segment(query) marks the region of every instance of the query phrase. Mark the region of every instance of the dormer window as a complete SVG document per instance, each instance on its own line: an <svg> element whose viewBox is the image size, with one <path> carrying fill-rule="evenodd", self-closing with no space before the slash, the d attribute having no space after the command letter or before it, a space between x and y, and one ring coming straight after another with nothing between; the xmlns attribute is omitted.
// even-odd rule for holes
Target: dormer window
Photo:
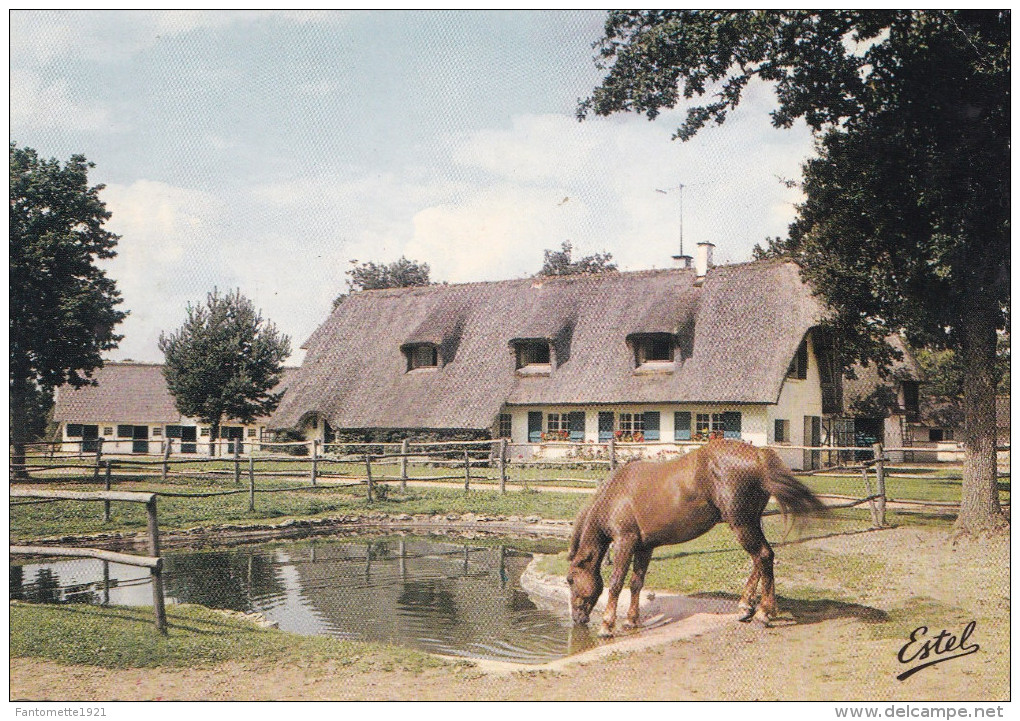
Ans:
<svg viewBox="0 0 1020 721"><path fill-rule="evenodd" d="M524 341L517 344L517 368L526 368L529 366L548 366L552 365L552 355L549 350L549 341Z"/></svg>
<svg viewBox="0 0 1020 721"><path fill-rule="evenodd" d="M676 345L674 336L667 333L649 333L645 334L633 334L628 339L632 346L634 354L634 368L647 370L662 369L671 369L675 359L675 351Z"/></svg>
<svg viewBox="0 0 1020 721"><path fill-rule="evenodd" d="M438 367L438 347L433 344L419 344L406 347L405 352L408 360L407 369L409 371L426 368L434 368Z"/></svg>
<svg viewBox="0 0 1020 721"><path fill-rule="evenodd" d="M808 358L808 351L806 339L804 339L799 346L788 370L787 377L791 379L798 379L803 380L807 378Z"/></svg>

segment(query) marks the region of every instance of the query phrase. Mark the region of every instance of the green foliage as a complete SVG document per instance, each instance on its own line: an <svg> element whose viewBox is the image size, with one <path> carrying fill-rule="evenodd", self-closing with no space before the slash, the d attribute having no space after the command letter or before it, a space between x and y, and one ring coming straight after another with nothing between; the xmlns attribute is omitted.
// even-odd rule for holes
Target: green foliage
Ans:
<svg viewBox="0 0 1020 721"><path fill-rule="evenodd" d="M831 311L824 324L837 340L845 368L860 360L886 367L894 354L884 339L902 329L913 346L956 349L967 369L964 380L968 482L959 521L960 531L972 533L1004 529L1005 521L995 510L995 330L1005 327L1010 295L1010 11L881 10L681 11L616 11L609 14L597 62L610 69L600 88L579 106L578 116L636 110L654 118L663 107L713 91L715 101L691 109L675 137L688 139L710 121L722 123L752 77L772 83L779 103L771 118L776 127L788 127L800 117L818 134L817 157L805 163L802 188L806 196L786 239L774 239L755 254L794 258Z"/></svg>
<svg viewBox="0 0 1020 721"><path fill-rule="evenodd" d="M25 387L26 393L23 408L24 415L21 424L21 437L27 442L33 442L50 437L52 413L54 401L53 390L39 386L30 381ZM10 421L12 429L14 425L14 409L12 407Z"/></svg>
<svg viewBox="0 0 1020 721"><path fill-rule="evenodd" d="M572 244L568 241L563 242L559 251L545 250L543 266L536 276L558 276L582 274L593 274L617 271L617 266L612 261L612 253L598 253L584 257L576 261L572 260Z"/></svg>
<svg viewBox="0 0 1020 721"><path fill-rule="evenodd" d="M430 285L430 268L428 264L410 260L403 256L398 260L389 264L379 264L369 261L357 265L346 272L347 276L348 293L338 296L333 303L334 309L349 293L364 290L426 286ZM352 265L358 262L352 259Z"/></svg>
<svg viewBox="0 0 1020 721"><path fill-rule="evenodd" d="M836 312L830 323L838 331L848 368L856 359L890 360L884 337L904 327L916 345L959 346L962 322L979 306L1002 328L1001 306L1009 301L1009 13L1005 11L611 11L597 49L599 65L610 69L601 86L579 106L579 115L634 111L652 117L686 99L712 92L714 101L691 109L676 137L687 139L710 121L722 123L752 77L773 83L780 106L771 114L776 127L788 127L799 117L820 134L819 157L806 163L803 188L807 196L787 240L771 239L768 252L759 248L757 254L796 258Z"/></svg>
<svg viewBox="0 0 1020 721"><path fill-rule="evenodd" d="M528 493L512 490L501 496L493 483L482 488L473 481L471 490L467 493L460 487L411 488L405 493L390 487L386 499L369 504L364 484L346 488L324 486L314 489L257 494L255 512L248 511L248 494L207 497L160 497L158 503L158 516L161 531L165 532L222 523L277 522L285 518L307 518L378 512L394 514L423 514L472 513L523 517L533 515L551 519L572 519L589 497L585 494L547 491ZM22 540L115 531L144 530L147 522L145 508L138 504L114 503L111 508L111 522L104 523L101 505L67 502L11 506L10 537ZM113 490L198 493L224 491L223 482L214 485L203 479L183 479L173 483L162 484L151 479L114 475ZM307 482L308 466L305 462L303 469L304 481L293 478L278 480L257 479L257 489L290 488ZM87 482L78 484L62 483L53 486L75 490L95 490L95 485ZM352 464L351 470L358 473L359 469Z"/></svg>
<svg viewBox="0 0 1020 721"><path fill-rule="evenodd" d="M236 291L222 296L215 290L209 294L205 305L188 306L186 321L175 333L159 335L159 347L165 357L163 373L178 410L184 415L195 417L212 426L212 440L216 439L221 419L228 418L247 423L258 417L269 415L278 405L281 394L271 392L281 380L284 360L291 354L289 337L279 333L274 324L264 320L251 301Z"/></svg>
<svg viewBox="0 0 1020 721"><path fill-rule="evenodd" d="M115 307L121 303L120 292L95 261L112 258L119 237L103 228L110 215L99 195L103 185L88 186L88 171L95 166L77 154L62 165L57 159L42 160L34 149L17 147L12 141L9 148L10 180L9 247L9 334L11 438L18 445L39 431L39 418L52 390L65 383L78 387L90 383L90 374L102 365L102 352L116 348L121 337L112 330L127 314Z"/></svg>
<svg viewBox="0 0 1020 721"><path fill-rule="evenodd" d="M155 631L151 608L32 605L17 603L10 608L11 657L42 657L62 664L120 668L191 667L206 666L231 660L279 662L336 661L354 671L374 671L395 668L416 672L443 665L442 661L423 652L378 644L305 636L269 629L262 629L247 621L234 618L194 605L172 605L167 606L168 634L165 638Z"/></svg>

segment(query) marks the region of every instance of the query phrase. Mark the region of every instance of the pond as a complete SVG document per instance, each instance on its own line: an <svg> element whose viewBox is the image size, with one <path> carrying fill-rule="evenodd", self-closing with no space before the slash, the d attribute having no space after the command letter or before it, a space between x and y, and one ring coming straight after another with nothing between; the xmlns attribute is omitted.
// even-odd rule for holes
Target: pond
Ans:
<svg viewBox="0 0 1020 721"><path fill-rule="evenodd" d="M473 543L410 536L365 540L321 540L242 547L210 551L169 551L163 556L167 603L189 603L244 612L259 612L282 629L302 634L394 643L444 655L532 663L552 660L598 645L593 631L572 626L566 604L530 597L520 585L521 575L533 556L509 545L483 546ZM151 588L146 570L92 559L77 559L10 566L10 598L45 603L106 603L124 605L151 605Z"/></svg>

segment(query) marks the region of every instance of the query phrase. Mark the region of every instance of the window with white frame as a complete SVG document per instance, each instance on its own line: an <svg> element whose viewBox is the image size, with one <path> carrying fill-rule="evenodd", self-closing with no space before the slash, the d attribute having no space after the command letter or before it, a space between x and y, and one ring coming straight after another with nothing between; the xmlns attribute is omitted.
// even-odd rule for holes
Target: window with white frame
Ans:
<svg viewBox="0 0 1020 721"><path fill-rule="evenodd" d="M722 433L724 430L724 419L722 413L697 413L696 418L695 434L699 436L707 436L714 432Z"/></svg>
<svg viewBox="0 0 1020 721"><path fill-rule="evenodd" d="M153 427L151 432L153 437L162 437L163 433L163 431L162 427Z"/></svg>
<svg viewBox="0 0 1020 721"><path fill-rule="evenodd" d="M549 413L547 416L547 431L551 432L558 431L564 431L568 430L567 423L567 414L553 413Z"/></svg>
<svg viewBox="0 0 1020 721"><path fill-rule="evenodd" d="M644 432L644 413L619 413L620 426L619 430L625 433Z"/></svg>
<svg viewBox="0 0 1020 721"><path fill-rule="evenodd" d="M512 418L511 414L500 414L499 418L498 435L499 438L511 438L512 434Z"/></svg>
<svg viewBox="0 0 1020 721"><path fill-rule="evenodd" d="M257 429L255 428L248 428L247 431L247 437L250 438L255 438L257 435Z"/></svg>

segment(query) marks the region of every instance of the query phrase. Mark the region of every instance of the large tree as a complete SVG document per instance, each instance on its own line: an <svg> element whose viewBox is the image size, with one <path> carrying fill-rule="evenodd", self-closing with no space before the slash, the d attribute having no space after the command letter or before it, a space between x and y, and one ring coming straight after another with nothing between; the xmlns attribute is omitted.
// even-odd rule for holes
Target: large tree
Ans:
<svg viewBox="0 0 1020 721"><path fill-rule="evenodd" d="M753 77L772 83L779 101L772 124L787 128L800 117L818 134L818 157L805 164L803 188L806 197L787 238L773 240L767 252L795 258L834 312L828 321L842 341L843 361L889 362L886 335L903 330L914 345L955 350L968 370L964 378L965 450L963 497L956 531L973 534L1007 527L998 501L995 447L996 330L1005 327L1009 301L1009 79L1010 19L1008 11L832 11L631 11L610 13L597 61L609 71L601 86L579 106L578 114L635 111L652 117L686 99L712 92L711 102L690 108L675 137L689 139L709 122L722 123Z"/></svg>
<svg viewBox="0 0 1020 721"><path fill-rule="evenodd" d="M618 267L612 261L612 253L596 253L573 261L572 257L573 247L571 241L564 241L559 251L545 249L543 266L537 274L539 276L556 276L586 274L593 274L616 271Z"/></svg>
<svg viewBox="0 0 1020 721"><path fill-rule="evenodd" d="M379 289L428 286L430 282L430 268L428 264L410 260L403 256L390 264L376 263L370 261L359 263L355 260L350 261L354 267L346 271L348 293L341 294L333 302L334 309L350 292Z"/></svg>
<svg viewBox="0 0 1020 721"><path fill-rule="evenodd" d="M175 333L160 335L158 344L165 357L163 373L178 410L184 415L196 418L211 426L210 449L214 449L222 421L228 419L248 423L275 410L282 394L272 392L282 379L283 363L291 351L289 337L280 334L274 324L263 319L250 300L237 291L221 295L214 289L203 305L188 305L186 322Z"/></svg>
<svg viewBox="0 0 1020 721"><path fill-rule="evenodd" d="M9 284L10 430L12 446L12 467L24 466L24 445L38 429L39 418L52 395L53 389L66 383L76 388L91 383L91 373L103 364L102 353L115 348L121 338L113 329L127 314L117 309L122 300L114 282L97 265L97 261L114 257L118 237L103 227L111 215L98 195L104 185L89 186L88 171L95 166L79 154L64 163L40 158L35 150L10 144Z"/></svg>

